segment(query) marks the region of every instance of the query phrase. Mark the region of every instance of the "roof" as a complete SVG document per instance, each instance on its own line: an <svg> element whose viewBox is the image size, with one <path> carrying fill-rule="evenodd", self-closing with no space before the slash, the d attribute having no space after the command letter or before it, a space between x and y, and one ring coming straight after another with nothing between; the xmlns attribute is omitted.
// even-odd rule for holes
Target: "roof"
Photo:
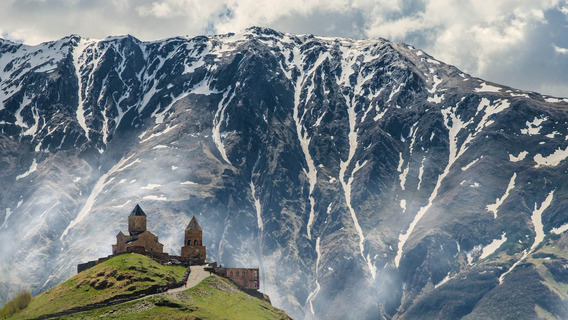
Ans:
<svg viewBox="0 0 568 320"><path fill-rule="evenodd" d="M137 203L135 207L132 211L130 215L131 216L146 216L145 212L144 212L138 204Z"/></svg>
<svg viewBox="0 0 568 320"><path fill-rule="evenodd" d="M200 226L195 217L194 215L186 228L186 230L197 230L201 231L202 230Z"/></svg>

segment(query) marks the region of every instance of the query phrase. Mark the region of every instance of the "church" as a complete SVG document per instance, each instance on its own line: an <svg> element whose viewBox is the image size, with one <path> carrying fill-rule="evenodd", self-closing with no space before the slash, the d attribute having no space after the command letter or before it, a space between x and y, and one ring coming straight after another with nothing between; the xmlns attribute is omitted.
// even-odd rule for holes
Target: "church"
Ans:
<svg viewBox="0 0 568 320"><path fill-rule="evenodd" d="M175 259L181 262L189 262L193 264L204 264L206 259L206 248L202 242L202 230L194 215L185 230L183 246L181 248L181 256L171 256L163 251L163 245L158 240L158 236L147 230L147 218L146 214L138 204L137 204L128 217L128 234L124 234L121 230L116 237L117 243L112 246L112 255L130 252L134 252L151 256L156 259L165 260L171 260Z"/></svg>
<svg viewBox="0 0 568 320"><path fill-rule="evenodd" d="M147 215L137 203L128 217L128 233L126 234L121 231L116 235L116 244L112 245L112 254L106 257L84 263L78 264L77 271L81 272L94 266L116 255L127 253L136 253L145 255L160 263L167 264L173 263L187 265L206 265L206 246L203 245L203 231L194 215L185 229L183 243L180 256L174 256L163 252L163 244L160 243L157 235L147 230ZM218 267L216 262L211 262L206 270L208 270L216 274L230 279L240 286L245 289L259 290L259 268L246 268Z"/></svg>

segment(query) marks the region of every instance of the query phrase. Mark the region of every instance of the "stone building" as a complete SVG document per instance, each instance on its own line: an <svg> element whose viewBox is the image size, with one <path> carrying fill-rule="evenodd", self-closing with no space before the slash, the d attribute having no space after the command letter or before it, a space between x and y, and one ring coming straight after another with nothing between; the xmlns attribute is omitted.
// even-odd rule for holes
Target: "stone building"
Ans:
<svg viewBox="0 0 568 320"><path fill-rule="evenodd" d="M146 252L159 253L163 253L163 245L158 240L158 236L146 230L147 220L146 215L139 205L137 204L131 213L128 218L128 235L125 235L121 230L117 236L117 243L112 246L112 252L115 254L126 252L135 252L142 253Z"/></svg>
<svg viewBox="0 0 568 320"><path fill-rule="evenodd" d="M202 230L194 215L185 230L184 245L181 249L181 257L202 264L206 261L206 248L202 242Z"/></svg>
<svg viewBox="0 0 568 320"><path fill-rule="evenodd" d="M241 287L247 289L259 290L259 268L241 268L219 267L215 267L212 271L219 275L230 279Z"/></svg>

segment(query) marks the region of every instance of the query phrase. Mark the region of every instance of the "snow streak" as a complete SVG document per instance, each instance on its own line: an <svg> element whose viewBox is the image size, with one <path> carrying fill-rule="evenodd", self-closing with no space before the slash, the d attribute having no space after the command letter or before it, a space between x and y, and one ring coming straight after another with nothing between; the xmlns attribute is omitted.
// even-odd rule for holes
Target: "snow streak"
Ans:
<svg viewBox="0 0 568 320"><path fill-rule="evenodd" d="M549 193L547 197L542 203L538 209L536 203L535 203L533 212L531 218L534 227L535 235L535 239L530 249L524 250L521 259L514 263L510 269L501 275L499 279L499 283L502 284L506 275L513 271L521 262L525 260L527 256L534 252L535 250L540 244L544 239L545 235L543 227L542 219L542 215L545 210L549 207L553 200L554 190Z"/></svg>
<svg viewBox="0 0 568 320"><path fill-rule="evenodd" d="M449 131L449 156L447 165L441 175L439 176L433 191L428 200L428 205L421 207L405 233L399 235L398 250L394 260L396 268L398 268L403 252L404 245L420 220L426 213L432 205L438 194L439 189L443 180L448 174L455 161L467 150L467 145L472 138L471 134L464 142L459 149L458 146L457 136L459 132L471 122L471 120L465 123L456 116L451 108L442 110L445 124Z"/></svg>
<svg viewBox="0 0 568 320"><path fill-rule="evenodd" d="M77 116L77 120L79 124L84 131L87 139L90 140L88 126L87 128L85 117L85 111L83 107L83 91L81 71L80 69L81 63L81 56L84 50L88 44L85 40L81 39L77 45L73 50L73 60L78 86L78 99Z"/></svg>
<svg viewBox="0 0 568 320"><path fill-rule="evenodd" d="M235 95L235 90L227 100L227 97L231 88L227 88L229 89L224 93L222 98L218 106L213 122L212 137L216 146L221 154L222 158L229 164L231 164L226 154L225 148L221 140L221 135L220 130L221 125L224 121L224 114L227 106L231 102Z"/></svg>
<svg viewBox="0 0 568 320"><path fill-rule="evenodd" d="M501 198L496 199L496 203L489 205L486 206L487 210L492 212L495 220L497 217L498 210L499 208L507 198L508 197L510 192L515 186L516 173L514 173L510 180L510 181L504 194Z"/></svg>
<svg viewBox="0 0 568 320"><path fill-rule="evenodd" d="M309 188L309 192L310 210L307 227L307 236L311 241L311 230L315 216L314 208L315 200L312 195L314 189L317 182L317 170L314 161L311 156L309 150L309 146L311 139L306 129L302 123L307 110L305 108L302 114L300 116L300 108L302 89L303 86L310 77L313 85L314 79L314 75L317 68L328 58L328 54L322 54L310 69L298 77L295 86L295 91L293 117L296 125L296 130L299 142L308 168L303 168L304 172L308 178ZM294 63L296 67L302 70L303 61L301 59L299 50L295 48L293 53L295 58ZM304 100L307 104L313 89L308 91Z"/></svg>
<svg viewBox="0 0 568 320"><path fill-rule="evenodd" d="M252 197L254 201L254 204L257 216L258 227L261 232L263 229L263 222L261 212L262 214L262 210L261 206L260 201L256 196L256 189L254 184L251 180L250 184Z"/></svg>
<svg viewBox="0 0 568 320"><path fill-rule="evenodd" d="M315 269L315 280L316 288L311 292L306 300L306 304L310 304L310 310L313 315L315 315L312 302L319 292L321 288L319 283L318 280L318 273L320 260L321 256L320 243L320 237L317 237L316 242L316 251L317 255Z"/></svg>
<svg viewBox="0 0 568 320"><path fill-rule="evenodd" d="M359 236L359 246L361 255L363 259L367 264L373 280L376 278L376 267L371 261L370 253L365 256L364 247L365 238L356 214L351 203L351 188L355 173L366 164L366 161L361 165L357 162L347 181L345 181L345 175L348 168L351 163L356 151L358 147L358 143L357 139L358 135L358 131L356 128L356 115L354 99L356 94L360 93L360 84L358 84L351 99L346 95L345 98L347 106L349 126L349 132L348 136L349 144L349 152L347 160L340 162L340 168L339 179L344 190L346 203L350 213L356 230ZM354 65L357 61L357 56L352 53L354 52L343 51L344 56L342 63L342 76L343 84L349 86L349 82L350 74L352 74ZM351 59L348 62L345 56L346 52L347 53L351 54L347 57Z"/></svg>

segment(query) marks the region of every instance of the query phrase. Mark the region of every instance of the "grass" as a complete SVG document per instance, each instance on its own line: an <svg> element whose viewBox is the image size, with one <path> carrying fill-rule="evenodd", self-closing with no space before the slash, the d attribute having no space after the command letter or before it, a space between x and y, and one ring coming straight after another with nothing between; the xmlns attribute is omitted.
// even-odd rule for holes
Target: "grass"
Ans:
<svg viewBox="0 0 568 320"><path fill-rule="evenodd" d="M4 319L9 317L18 312L26 308L29 304L32 298L30 291L24 291L19 294L13 299L6 304L5 306L0 309L0 319Z"/></svg>
<svg viewBox="0 0 568 320"><path fill-rule="evenodd" d="M117 305L66 316L60 319L123 319L127 320L150 319L233 319L237 320L254 319L291 319L285 312L274 307L266 302L250 296L240 290L231 282L215 275L211 275L196 286L180 293L154 295L146 298Z"/></svg>
<svg viewBox="0 0 568 320"><path fill-rule="evenodd" d="M143 255L135 254L124 254L112 258L74 276L57 286L42 293L32 299L28 307L16 314L13 318L22 319L34 318L42 315L54 313L76 307L103 301L117 295L126 294L150 288L154 285L167 285L168 283L180 281L186 269L178 266L164 266Z"/></svg>

